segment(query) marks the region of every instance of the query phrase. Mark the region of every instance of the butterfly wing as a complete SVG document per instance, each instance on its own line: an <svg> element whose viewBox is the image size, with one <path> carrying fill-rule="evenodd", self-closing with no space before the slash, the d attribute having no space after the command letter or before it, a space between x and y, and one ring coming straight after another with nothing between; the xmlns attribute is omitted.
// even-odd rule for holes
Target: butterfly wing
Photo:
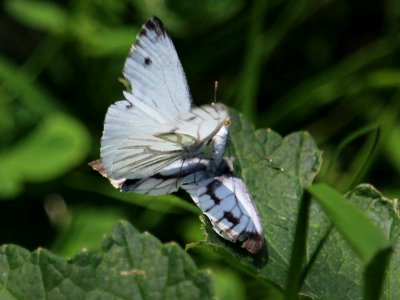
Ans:
<svg viewBox="0 0 400 300"><path fill-rule="evenodd" d="M102 142L101 157L108 176L114 179L136 179L148 177L159 172L175 161L199 156L206 145L224 125L228 115L227 109L223 104L205 106L196 108L171 122L163 124L158 123L154 120L148 121L150 117L146 117L142 124L132 119L124 130L123 120L129 116L125 115L127 110L138 111L133 103L132 108L121 106L119 111L116 106L107 114ZM150 110L153 108L140 104L145 107L140 110L144 116L146 109ZM133 134L131 127L141 128ZM131 135L126 134L128 129ZM128 126L133 122L134 126Z"/></svg>
<svg viewBox="0 0 400 300"><path fill-rule="evenodd" d="M133 45L125 63L123 73L126 79L130 82L132 90L123 92L126 100L115 102L107 111L101 145L101 159L107 176L116 180L121 179L135 179L147 177L160 171L175 161L200 154L204 146L221 127L228 114L226 107L221 104L204 108L196 108L191 111L191 99L185 75L173 44L160 20L153 16L143 26L137 37L137 42Z"/></svg>
<svg viewBox="0 0 400 300"><path fill-rule="evenodd" d="M226 239L234 242L238 240L243 242L242 246L252 253L256 253L260 251L264 245L264 235L258 212L253 200L250 194L242 180L229 171L224 171L219 176L209 172L209 167L212 163L209 159L203 159L194 158L186 161L176 161L158 173L146 178L138 179L123 179L117 180L107 177L100 159L89 164L96 170L105 177L109 179L114 186L124 192L133 192L151 195L160 195L174 192L181 188L188 192L196 204L210 220L214 230L221 236Z"/></svg>
<svg viewBox="0 0 400 300"><path fill-rule="evenodd" d="M101 159L88 163L92 168L97 171L103 176L109 180L113 186L123 192L131 192L150 195L160 195L172 193L176 191L184 184L194 183L198 180L202 180L206 173L209 162L208 160L196 158L184 161L176 161L158 173L146 178L138 179L123 179L115 180L107 176Z"/></svg>
<svg viewBox="0 0 400 300"><path fill-rule="evenodd" d="M184 161L177 161L158 173L144 179L126 180L120 187L121 192L132 192L151 195L159 195L172 193L177 191L183 184L187 184L197 182L198 180L202 180L205 175L208 164L208 160L200 159L197 158Z"/></svg>
<svg viewBox="0 0 400 300"><path fill-rule="evenodd" d="M156 17L151 17L143 26L137 37L137 41L132 47L125 62L123 72L124 76L130 83L132 87L131 93L134 99L138 101L142 101L151 106L158 111L164 112L172 119L180 115L190 111L192 102L186 78L181 64L173 44L161 21Z"/></svg>
<svg viewBox="0 0 400 300"><path fill-rule="evenodd" d="M230 172L226 172L218 176L212 176L211 174L200 181L182 186L191 196L194 201L203 212L210 220L214 230L221 236L226 239L232 241L244 241L242 246L252 253L256 253L260 251L264 244L264 239L263 230L257 209L251 196L245 185L241 179Z"/></svg>
<svg viewBox="0 0 400 300"><path fill-rule="evenodd" d="M107 112L104 124L104 128L101 143L100 155L105 169L108 176L113 177L113 173L115 156L121 146L133 135L138 133L142 136L150 136L162 126L163 122L168 122L160 113L145 103L138 101L134 104L128 100L123 100L117 102L110 106Z"/></svg>
<svg viewBox="0 0 400 300"><path fill-rule="evenodd" d="M229 118L228 110L225 105L217 103L219 104L205 105L200 107L196 107L192 109L190 113L187 113L177 118L173 124L174 129L173 131L180 134L184 134L189 135L195 137L201 143L206 143L212 139L220 129L222 127L226 125Z"/></svg>

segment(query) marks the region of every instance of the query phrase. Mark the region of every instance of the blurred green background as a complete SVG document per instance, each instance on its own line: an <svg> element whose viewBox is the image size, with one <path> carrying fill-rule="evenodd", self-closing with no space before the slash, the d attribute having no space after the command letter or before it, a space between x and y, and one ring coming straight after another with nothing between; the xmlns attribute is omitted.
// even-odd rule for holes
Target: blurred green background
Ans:
<svg viewBox="0 0 400 300"><path fill-rule="evenodd" d="M17 243L31 250L41 246L69 258L80 249L99 247L101 237L110 231L117 219L126 218L138 229L150 231L164 242L174 240L182 245L202 239L197 208L175 196L152 198L139 195L119 193L89 167L88 162L98 158L104 116L108 106L122 97L122 86L118 81L127 52L143 22L154 14L162 20L171 34L185 70L196 106L213 101L215 79L219 81L218 100L241 112L260 128L269 127L283 135L300 130L308 130L324 152L324 166L319 177L344 193L359 182L370 182L389 197L399 197L400 165L400 57L399 46L400 2L396 0L380 1L279 1L209 0L205 1L85 0L55 1L9 0L2 3L0 23L0 243ZM245 299L245 293L262 299L265 295L248 276L222 262L220 256L198 249L190 251L199 267L213 269L218 293L222 299Z"/></svg>

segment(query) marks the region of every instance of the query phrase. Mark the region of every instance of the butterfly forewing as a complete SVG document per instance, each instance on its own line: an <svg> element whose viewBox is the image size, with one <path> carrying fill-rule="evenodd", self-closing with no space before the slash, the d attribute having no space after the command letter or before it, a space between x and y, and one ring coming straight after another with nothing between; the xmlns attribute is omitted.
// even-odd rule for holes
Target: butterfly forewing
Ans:
<svg viewBox="0 0 400 300"><path fill-rule="evenodd" d="M114 157L119 147L134 133L139 133L142 135L149 135L160 127L163 121L165 121L160 113L144 103L133 103L127 100L123 100L115 103L110 106L107 112L104 124L104 129L101 144L100 154L105 168L109 176L112 176L111 170L114 162Z"/></svg>
<svg viewBox="0 0 400 300"><path fill-rule="evenodd" d="M137 37L137 42L133 45L125 63L123 73L125 78L129 80L132 87L132 94L135 99L145 102L152 106L156 109L165 112L173 119L179 115L189 112L191 108L191 98L185 75L181 64L174 46L161 21L156 17L152 17L143 26Z"/></svg>
<svg viewBox="0 0 400 300"><path fill-rule="evenodd" d="M202 152L204 147L220 129L228 115L228 109L222 104L210 105L198 108L191 109L191 99L185 76L174 46L160 20L154 17L144 24L137 37L137 42L133 45L125 64L123 72L131 87L131 91L124 91L125 100L116 102L107 111L101 145L101 158L108 177L115 179L138 179L148 177L159 172L173 162L199 156Z"/></svg>
<svg viewBox="0 0 400 300"><path fill-rule="evenodd" d="M137 131L129 129L133 133L129 136L119 133L114 124L123 125L117 117L113 117L114 123L106 123L102 142L102 159L108 175L116 180L121 178L132 179L144 178L159 172L170 164L175 161L188 159L199 156L202 152L209 140L211 140L224 125L224 120L228 118L228 112L226 107L221 104L216 105L210 105L199 108L195 108L190 112L172 121L165 124L158 124L157 129L152 128L153 134L138 134ZM106 143L108 135L110 138L111 142ZM150 129L142 129L145 133ZM141 127L148 125L145 122Z"/></svg>

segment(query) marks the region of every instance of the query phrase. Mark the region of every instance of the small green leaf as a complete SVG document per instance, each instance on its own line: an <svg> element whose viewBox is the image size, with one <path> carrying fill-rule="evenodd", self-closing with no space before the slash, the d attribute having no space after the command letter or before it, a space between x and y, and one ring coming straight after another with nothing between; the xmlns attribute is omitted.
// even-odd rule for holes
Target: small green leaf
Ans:
<svg viewBox="0 0 400 300"><path fill-rule="evenodd" d="M71 257L82 249L96 249L99 240L106 234L110 232L118 221L125 218L127 216L120 210L89 207L82 206L76 207L70 207L71 212L65 216L64 225L61 229L60 226L58 233L50 248L51 251L64 257ZM56 221L60 220L63 216L57 215L58 219Z"/></svg>
<svg viewBox="0 0 400 300"><path fill-rule="evenodd" d="M94 22L94 24L83 24L87 26L80 26L84 23L90 23L90 20L85 19L73 25L72 29L77 37L78 37L82 45L82 51L91 56L108 56L118 54L126 55L127 51L130 47L138 31L137 28L128 27L106 28Z"/></svg>
<svg viewBox="0 0 400 300"><path fill-rule="evenodd" d="M0 99L3 103L2 104L10 113L7 118L11 119L9 122L12 122L12 100L18 98L21 103L21 107L26 110L30 117L41 117L46 114L56 112L58 109L56 104L57 100L53 97L39 84L33 81L30 73L20 69L22 68L4 57L0 56L0 79L3 83L0 87ZM3 127L0 127L0 134L7 134Z"/></svg>
<svg viewBox="0 0 400 300"><path fill-rule="evenodd" d="M6 7L9 13L19 20L27 26L41 30L53 33L61 33L66 30L67 26L67 22L68 16L63 8L57 4L53 2L47 1L39 1L13 0L6 2Z"/></svg>
<svg viewBox="0 0 400 300"><path fill-rule="evenodd" d="M397 89L400 85L400 70L398 69L378 69L368 74L367 79L367 83L371 86L375 88L390 88Z"/></svg>
<svg viewBox="0 0 400 300"><path fill-rule="evenodd" d="M89 134L80 122L64 114L54 114L48 116L29 134L16 145L4 151L0 157L0 164L2 167L0 173L0 180L6 182L10 189L6 190L0 188L0 196L13 196L20 191L22 182L26 181L31 182L41 182L49 180L61 175L81 162L86 155L89 149Z"/></svg>
<svg viewBox="0 0 400 300"><path fill-rule="evenodd" d="M173 32L178 32L181 34L187 34L199 29L203 30L213 25L222 23L237 13L244 4L246 2L242 0L226 0L214 1L210 0L200 1L189 1L170 0L161 5L155 2L151 2L144 0L134 0L135 7L143 16L156 15L166 24L168 29ZM202 27L190 26L191 24L195 24L201 21Z"/></svg>
<svg viewBox="0 0 400 300"><path fill-rule="evenodd" d="M129 224L122 222L114 228L111 235L104 240L101 251L97 252L83 251L70 261L65 260L44 249L39 249L31 253L23 248L12 245L5 245L0 248L0 282L2 287L0 293L1 299L150 299L211 299L213 295L213 288L209 274L197 270L192 260L180 247L173 243L163 245L155 238L147 233L139 233Z"/></svg>

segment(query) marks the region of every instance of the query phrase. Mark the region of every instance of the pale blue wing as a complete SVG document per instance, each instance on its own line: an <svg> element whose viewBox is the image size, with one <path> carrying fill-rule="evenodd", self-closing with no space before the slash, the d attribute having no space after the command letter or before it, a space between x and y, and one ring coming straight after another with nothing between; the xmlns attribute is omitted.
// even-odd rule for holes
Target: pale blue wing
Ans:
<svg viewBox="0 0 400 300"><path fill-rule="evenodd" d="M144 103L140 102L133 103L126 100L119 101L110 106L107 112L104 124L104 128L101 143L100 156L108 176L112 176L115 156L121 146L131 137L135 135L146 135L150 136L162 126L167 121L160 113Z"/></svg>
<svg viewBox="0 0 400 300"><path fill-rule="evenodd" d="M151 106L155 109L163 112L172 119L191 110L191 97L185 75L181 64L173 44L161 21L157 17L152 17L143 26L137 37L137 41L132 47L125 62L123 73L125 78L130 82L132 89L131 93L136 101L141 101Z"/></svg>
<svg viewBox="0 0 400 300"><path fill-rule="evenodd" d="M218 175L209 172L210 160L194 158L189 160L176 161L161 171L148 177L139 179L122 179L116 180L107 176L100 160L89 163L92 167L105 177L109 179L114 186L124 192L132 192L151 195L160 195L174 192L181 188L187 191L195 203L209 219L215 231L222 237L232 242L239 241L243 242L242 246L250 252L255 253L259 252L265 244L263 230L257 209L253 200L250 194L242 180L231 172L225 162L221 163Z"/></svg>
<svg viewBox="0 0 400 300"><path fill-rule="evenodd" d="M114 179L135 179L148 177L159 172L173 162L200 156L207 144L224 125L228 116L226 107L222 105L210 105L196 108L173 121L163 124L159 123L146 114L147 107L135 110L135 103L130 109L123 106L111 108L107 114L102 142L101 157L108 176ZM128 117L126 111L132 109L131 119L124 130L122 120ZM138 110L140 113L133 122L133 116ZM154 114L158 118L156 110Z"/></svg>
<svg viewBox="0 0 400 300"><path fill-rule="evenodd" d="M88 163L91 167L109 180L113 186L119 189L123 192L132 192L141 194L156 195L160 195L172 193L176 191L184 184L194 183L201 180L206 176L208 176L206 171L208 167L209 160L195 158L183 161L176 161L164 169L157 173L145 178L135 179L125 179L125 178L116 180L107 176L101 159Z"/></svg>
<svg viewBox="0 0 400 300"><path fill-rule="evenodd" d="M119 187L122 192L132 192L151 195L161 195L176 192L182 185L196 182L202 180L207 173L206 172L208 165L208 161L203 159L199 159L193 159L182 161L177 161L158 173L143 179L125 180Z"/></svg>
<svg viewBox="0 0 400 300"><path fill-rule="evenodd" d="M123 178L130 179L144 178L157 173L169 165L181 159L183 150L181 145L176 143L165 141L153 136L136 136L133 138L129 138L115 150L111 166L107 170L107 174L114 179L119 179Z"/></svg>
<svg viewBox="0 0 400 300"><path fill-rule="evenodd" d="M256 253L260 251L264 244L264 237L263 230L257 209L251 196L245 185L241 179L230 172L225 172L218 176L212 176L211 174L200 181L182 186L191 196L194 201L197 205L210 220L214 230L221 236L226 239L232 241L243 241L242 247L246 248L250 253Z"/></svg>
<svg viewBox="0 0 400 300"><path fill-rule="evenodd" d="M211 105L206 105L199 107L193 108L190 112L183 115L179 117L172 123L173 131L176 133L189 135L195 137L201 143L206 143L212 139L221 128L223 126L227 123L229 119L228 110L226 106L222 104L215 104Z"/></svg>

